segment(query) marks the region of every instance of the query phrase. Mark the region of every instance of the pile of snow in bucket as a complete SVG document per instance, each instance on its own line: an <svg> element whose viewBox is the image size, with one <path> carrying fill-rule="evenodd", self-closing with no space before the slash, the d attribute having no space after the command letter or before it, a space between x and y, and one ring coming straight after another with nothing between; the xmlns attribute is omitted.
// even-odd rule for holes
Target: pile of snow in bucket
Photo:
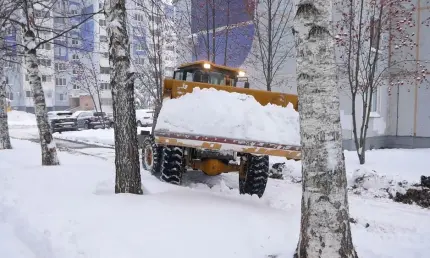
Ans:
<svg viewBox="0 0 430 258"><path fill-rule="evenodd" d="M163 104L157 123L156 130L162 130L179 133L185 133L238 139L245 140L259 141L284 144L300 146L299 114L294 109L291 103L286 107L269 104L263 107L253 96L237 93L231 93L214 89L205 89L195 88L191 94L187 94L176 99L166 100Z"/></svg>

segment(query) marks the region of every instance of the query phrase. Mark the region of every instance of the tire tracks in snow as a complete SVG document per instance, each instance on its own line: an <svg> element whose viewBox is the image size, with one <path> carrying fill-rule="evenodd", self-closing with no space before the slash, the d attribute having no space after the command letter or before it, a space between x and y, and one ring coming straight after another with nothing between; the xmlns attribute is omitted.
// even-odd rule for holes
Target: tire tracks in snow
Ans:
<svg viewBox="0 0 430 258"><path fill-rule="evenodd" d="M79 142L69 140L59 139L54 139L57 146L58 150L67 152L72 154L76 154L89 156L97 158L104 160L108 160L110 158L102 156L100 153L90 153L83 151L86 149L91 149L89 148L98 149L105 149L114 150L114 148L112 147L100 146L98 145ZM40 143L40 140L37 138L27 138L15 137L11 137L11 138L19 140L23 140L30 141L36 143ZM74 144L75 146L74 148L73 146Z"/></svg>

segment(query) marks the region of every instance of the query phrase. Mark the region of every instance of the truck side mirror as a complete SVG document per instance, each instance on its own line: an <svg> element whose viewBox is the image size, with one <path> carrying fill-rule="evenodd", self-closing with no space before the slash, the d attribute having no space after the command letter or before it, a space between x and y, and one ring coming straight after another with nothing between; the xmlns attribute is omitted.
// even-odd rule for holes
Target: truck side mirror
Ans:
<svg viewBox="0 0 430 258"><path fill-rule="evenodd" d="M250 88L250 86L249 82L245 82L244 87L244 88L248 88L246 89Z"/></svg>

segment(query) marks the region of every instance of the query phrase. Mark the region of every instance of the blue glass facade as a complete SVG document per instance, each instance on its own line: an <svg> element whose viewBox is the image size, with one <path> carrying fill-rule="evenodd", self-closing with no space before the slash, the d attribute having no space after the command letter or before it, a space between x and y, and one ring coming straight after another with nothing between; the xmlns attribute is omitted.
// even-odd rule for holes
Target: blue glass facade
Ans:
<svg viewBox="0 0 430 258"><path fill-rule="evenodd" d="M252 22L253 17L252 15L254 7L253 1L237 1L215 0L191 0L192 5L191 12L191 33L198 33L197 40L197 59L194 55L192 60L208 59L208 52L212 53L215 47L215 62L219 64L224 64L235 67L241 66L251 51L252 43L254 36L254 26ZM215 46L213 46L212 35L212 29L215 29ZM229 29L225 29L228 25Z"/></svg>

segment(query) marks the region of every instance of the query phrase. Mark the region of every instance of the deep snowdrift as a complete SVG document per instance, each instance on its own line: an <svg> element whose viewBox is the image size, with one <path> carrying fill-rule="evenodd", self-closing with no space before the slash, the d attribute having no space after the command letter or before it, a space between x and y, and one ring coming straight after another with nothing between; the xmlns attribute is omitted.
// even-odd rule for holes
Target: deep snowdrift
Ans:
<svg viewBox="0 0 430 258"><path fill-rule="evenodd" d="M355 151L344 151L347 175L348 185L352 193L387 198L395 196L396 192L403 193L414 184L419 183L421 175L430 176L430 172L428 168L430 167L430 149L383 149L379 150L370 150L366 152L366 164L360 165ZM301 182L301 162L296 162L280 157L271 157L271 165L278 163L284 163L281 167L281 171L283 178L291 182Z"/></svg>
<svg viewBox="0 0 430 258"><path fill-rule="evenodd" d="M157 123L156 130L165 130L173 132L232 138L236 139L260 141L285 144L288 145L300 145L299 116L290 103L286 108L270 104L263 106L255 100L254 96L236 93L230 93L213 89L205 89L195 88L193 92L176 99L172 99L164 101Z"/></svg>

